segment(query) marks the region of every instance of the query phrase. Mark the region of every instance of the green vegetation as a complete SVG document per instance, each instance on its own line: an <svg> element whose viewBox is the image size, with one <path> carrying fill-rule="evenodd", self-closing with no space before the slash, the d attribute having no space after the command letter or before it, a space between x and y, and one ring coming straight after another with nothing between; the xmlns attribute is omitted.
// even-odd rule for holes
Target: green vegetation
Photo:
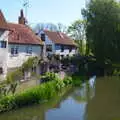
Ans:
<svg viewBox="0 0 120 120"><path fill-rule="evenodd" d="M73 41L74 39L76 43L80 54L83 55L85 55L86 49L85 42L86 38L85 35L86 25L86 21L84 20L78 20L80 19L76 20L69 26L67 32L68 32L68 36L69 34L71 38L72 36Z"/></svg>
<svg viewBox="0 0 120 120"><path fill-rule="evenodd" d="M59 78L56 74L52 73L47 73L46 75L48 80L47 81L49 82L46 82L33 88L26 90L20 93L13 94L5 96L0 99L0 112L3 112L18 108L20 108L20 107L32 104L37 104L43 102L52 98L59 93L65 88L68 86L76 85L81 84L81 80L76 78L72 79L72 77L65 76L64 80L59 79ZM74 81L80 81L78 82L72 82ZM49 79L51 78L52 80Z"/></svg>
<svg viewBox="0 0 120 120"><path fill-rule="evenodd" d="M40 60L39 61L38 57L30 57L27 61L22 64L22 69L24 70L28 70L32 68L37 66Z"/></svg>
<svg viewBox="0 0 120 120"><path fill-rule="evenodd" d="M120 49L120 2L115 0L90 0L87 5L85 9L82 10L82 12L84 19L86 22L86 28L87 46L88 54L91 52L96 58L97 63L101 66L102 66L103 68L107 61L107 63L119 63L120 59L119 53Z"/></svg>
<svg viewBox="0 0 120 120"><path fill-rule="evenodd" d="M29 69L33 69L32 68L37 66L39 62L39 59L36 57L32 57L28 59L28 60L24 62L22 66L13 71L8 73L6 77L6 80L5 80L1 82L0 83L0 98L10 94L14 94L16 91L17 86L20 80L24 79L24 71L28 71Z"/></svg>

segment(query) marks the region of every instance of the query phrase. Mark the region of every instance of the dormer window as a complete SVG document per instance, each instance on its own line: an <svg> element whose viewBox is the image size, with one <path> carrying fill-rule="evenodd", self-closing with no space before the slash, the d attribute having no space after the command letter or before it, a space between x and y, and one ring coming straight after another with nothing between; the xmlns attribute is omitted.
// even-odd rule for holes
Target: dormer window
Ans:
<svg viewBox="0 0 120 120"><path fill-rule="evenodd" d="M0 48L6 48L6 43L8 42L4 41L0 41Z"/></svg>
<svg viewBox="0 0 120 120"><path fill-rule="evenodd" d="M41 35L41 40L44 41L45 41L45 34L43 32Z"/></svg>

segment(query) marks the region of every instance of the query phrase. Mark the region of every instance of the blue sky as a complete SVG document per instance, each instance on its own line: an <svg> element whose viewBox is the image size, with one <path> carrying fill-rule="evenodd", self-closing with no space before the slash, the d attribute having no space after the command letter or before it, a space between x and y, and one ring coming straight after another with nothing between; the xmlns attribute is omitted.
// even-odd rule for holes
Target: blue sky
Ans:
<svg viewBox="0 0 120 120"><path fill-rule="evenodd" d="M81 9L85 7L85 0L29 0L29 4L30 2L28 9L27 18L30 24L42 23L46 23L47 22L57 24L57 23L61 23L65 25L69 25L71 23L75 20L80 18L80 19L82 18L81 13ZM23 1L25 0L1 0L0 7L2 10L7 21L13 22L17 22L20 9L23 8Z"/></svg>

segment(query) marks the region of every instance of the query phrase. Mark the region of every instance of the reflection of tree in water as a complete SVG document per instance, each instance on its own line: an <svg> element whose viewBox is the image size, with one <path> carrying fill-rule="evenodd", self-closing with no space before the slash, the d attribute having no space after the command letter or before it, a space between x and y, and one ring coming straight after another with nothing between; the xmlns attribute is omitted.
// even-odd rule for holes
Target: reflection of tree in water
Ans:
<svg viewBox="0 0 120 120"><path fill-rule="evenodd" d="M98 78L96 82L95 95L92 99L88 101L87 109L88 119L86 120L110 120L118 118L119 120L120 116L120 94L119 96L120 92L120 82L119 78L115 77L105 77L103 78Z"/></svg>
<svg viewBox="0 0 120 120"><path fill-rule="evenodd" d="M87 106L88 102L89 101L95 97L95 86L91 86L89 83L89 81L85 83L84 83L81 89L80 88L76 89L72 96L75 101L81 104L84 104L84 113L83 120L87 120L88 119L87 115L88 116ZM95 79L94 83L96 81Z"/></svg>

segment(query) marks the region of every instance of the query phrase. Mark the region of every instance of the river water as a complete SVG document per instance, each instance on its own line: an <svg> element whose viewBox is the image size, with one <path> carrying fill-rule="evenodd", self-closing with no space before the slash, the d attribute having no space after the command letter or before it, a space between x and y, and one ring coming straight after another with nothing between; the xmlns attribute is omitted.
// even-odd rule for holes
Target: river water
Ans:
<svg viewBox="0 0 120 120"><path fill-rule="evenodd" d="M118 77L103 77L105 78L100 77L102 78L93 79L95 80L91 79L88 83L84 84L81 88L74 88L70 89L61 99L59 96L55 98L55 99L48 102L40 105L36 105L23 108L17 110L13 110L13 111L0 114L0 120L120 120L120 78Z"/></svg>

